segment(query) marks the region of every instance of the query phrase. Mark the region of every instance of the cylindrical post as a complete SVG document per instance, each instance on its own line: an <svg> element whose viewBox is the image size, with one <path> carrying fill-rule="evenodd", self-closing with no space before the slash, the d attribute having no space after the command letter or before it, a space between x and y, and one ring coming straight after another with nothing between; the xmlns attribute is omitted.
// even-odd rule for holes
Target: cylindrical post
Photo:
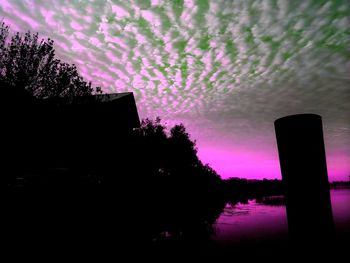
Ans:
<svg viewBox="0 0 350 263"><path fill-rule="evenodd" d="M333 235L334 230L328 178L321 116L313 114L300 114L298 115L287 116L274 121L282 176L286 189L287 211L289 234L293 243L302 244L307 244L308 242L327 243Z"/></svg>

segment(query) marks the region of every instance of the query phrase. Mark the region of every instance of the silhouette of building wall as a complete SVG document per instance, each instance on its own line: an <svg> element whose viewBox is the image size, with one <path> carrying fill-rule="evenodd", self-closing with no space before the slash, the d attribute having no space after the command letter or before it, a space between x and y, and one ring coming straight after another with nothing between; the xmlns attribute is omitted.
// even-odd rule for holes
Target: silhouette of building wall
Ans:
<svg viewBox="0 0 350 263"><path fill-rule="evenodd" d="M125 152L132 130L141 126L133 93L127 93L107 94L73 98L72 100L63 99L50 99L42 100L36 99L24 93L20 96L13 94L13 90L9 90L7 106L3 125L6 127L6 133L3 137L5 158L3 162L8 164L8 171L13 174L24 173L47 173L47 169L54 169L58 168L84 170L90 169L94 163L118 160L117 156ZM115 158L109 155L111 151Z"/></svg>
<svg viewBox="0 0 350 263"><path fill-rule="evenodd" d="M287 211L289 231L293 242L303 244L323 243L329 240L333 235L333 223L328 180L325 151L322 127L322 120L320 116L313 114L301 114L284 117L275 121L275 126L280 163L283 181L286 187L287 207Z"/></svg>

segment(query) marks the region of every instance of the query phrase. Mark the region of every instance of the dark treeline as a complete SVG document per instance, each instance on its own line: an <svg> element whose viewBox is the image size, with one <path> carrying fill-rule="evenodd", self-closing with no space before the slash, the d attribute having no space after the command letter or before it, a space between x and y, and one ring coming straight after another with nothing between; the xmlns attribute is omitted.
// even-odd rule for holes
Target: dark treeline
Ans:
<svg viewBox="0 0 350 263"><path fill-rule="evenodd" d="M349 179L349 181L335 181L330 183L330 187L334 189L345 189L350 188L350 181ZM350 179L350 176L349 178Z"/></svg>
<svg viewBox="0 0 350 263"><path fill-rule="evenodd" d="M280 180L275 179L271 180L264 179L262 180L252 180L240 178L230 178L223 181L224 191L226 195L226 200L232 204L241 203L247 203L249 199L255 199L259 200L267 196L277 196L284 195L285 188L283 182Z"/></svg>

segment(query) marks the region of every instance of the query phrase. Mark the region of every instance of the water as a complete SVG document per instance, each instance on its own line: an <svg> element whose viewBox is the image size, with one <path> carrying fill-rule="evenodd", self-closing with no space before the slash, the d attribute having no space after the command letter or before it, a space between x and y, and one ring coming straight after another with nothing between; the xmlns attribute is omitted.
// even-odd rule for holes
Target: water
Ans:
<svg viewBox="0 0 350 263"><path fill-rule="evenodd" d="M268 241L280 240L278 241L282 243L287 240L288 229L287 222L286 209L284 205L267 205L255 202L257 200L252 200L247 204L240 204L233 206L227 205L224 211L219 218L215 226L216 230L213 239L220 243L240 244L249 243L265 243ZM337 233L344 234L350 234L350 189L339 189L335 190L331 190L331 198L334 221Z"/></svg>

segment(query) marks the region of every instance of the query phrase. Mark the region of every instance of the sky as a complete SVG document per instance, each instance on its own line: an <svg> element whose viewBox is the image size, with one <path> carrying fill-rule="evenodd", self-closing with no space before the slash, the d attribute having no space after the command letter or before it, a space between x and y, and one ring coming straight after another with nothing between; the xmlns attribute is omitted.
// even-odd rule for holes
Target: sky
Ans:
<svg viewBox="0 0 350 263"><path fill-rule="evenodd" d="M75 63L83 77L108 93L132 91L135 96L140 118L160 116L168 126L182 122L197 143L199 156L204 163L209 163L223 178L234 177L257 178L281 178L273 121L277 118L296 113L315 113L321 115L323 120L329 180L348 180L350 173L350 6L348 0L177 0L169 1L149 0L0 0L0 19L9 25L13 31L24 32L28 30L39 33L41 37L55 40L56 56L66 62Z"/></svg>

